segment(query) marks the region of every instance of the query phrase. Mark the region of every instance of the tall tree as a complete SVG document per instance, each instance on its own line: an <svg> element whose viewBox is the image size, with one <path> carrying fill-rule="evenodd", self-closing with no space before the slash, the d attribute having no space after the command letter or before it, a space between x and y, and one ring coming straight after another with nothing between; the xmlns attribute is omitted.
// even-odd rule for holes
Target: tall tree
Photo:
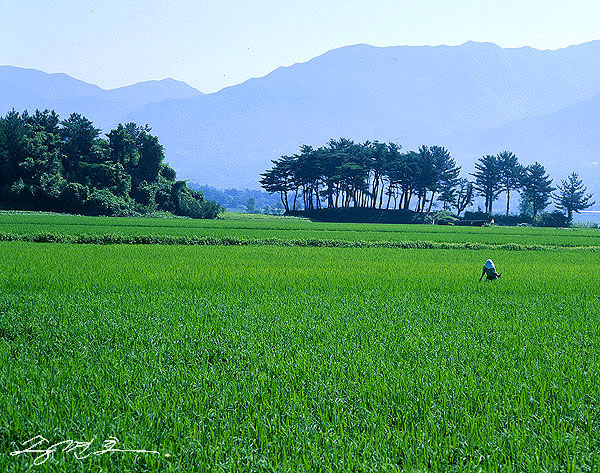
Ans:
<svg viewBox="0 0 600 473"><path fill-rule="evenodd" d="M437 178L432 189L432 194L429 207L430 212L434 200L435 192L439 192L439 200L444 203L444 211L451 205L454 200L456 187L459 181L460 167L458 167L447 149L442 147L436 146L432 147Z"/></svg>
<svg viewBox="0 0 600 473"><path fill-rule="evenodd" d="M365 143L364 149L369 167L371 184L370 189L370 199L371 197L370 207L375 208L379 198L381 206L381 200L383 196L384 178L388 160L388 145L377 141Z"/></svg>
<svg viewBox="0 0 600 473"><path fill-rule="evenodd" d="M95 163L103 161L103 156L97 156L98 146L98 138L100 134L100 129L95 127L90 120L78 113L72 113L68 119L62 121L60 132L63 144L64 162L65 173L70 180L78 182L86 179L80 173L80 165L83 163Z"/></svg>
<svg viewBox="0 0 600 473"><path fill-rule="evenodd" d="M273 160L274 166L261 175L260 183L265 190L270 193L279 193L281 202L286 212L289 211L288 193L294 190L295 194L293 204L293 210L296 210L296 202L298 187L295 183L292 169L293 167L293 158L289 156L283 156L277 160Z"/></svg>
<svg viewBox="0 0 600 473"><path fill-rule="evenodd" d="M363 201L363 196L368 194L369 190L368 182L370 169L368 162L368 156L365 150L366 144L353 144L338 170L341 180L340 184L344 194L341 200L342 207L349 207L352 203L352 206L357 207L361 206Z"/></svg>
<svg viewBox="0 0 600 473"><path fill-rule="evenodd" d="M473 196L473 184L466 179L462 177L459 181L456 192L456 198L454 206L457 210L457 216L459 216L468 206L472 204Z"/></svg>
<svg viewBox="0 0 600 473"><path fill-rule="evenodd" d="M554 189L552 185L552 180L548 175L543 165L537 162L526 167L521 179L521 186L523 190L524 197L531 205L533 217L536 218L538 213L542 211L549 205L551 196Z"/></svg>
<svg viewBox="0 0 600 473"><path fill-rule="evenodd" d="M118 124L117 128L110 131L107 135L110 144L111 152L111 159L115 162L122 164L127 169L131 169L136 166L139 160L138 142L141 129L134 123L127 123L126 125Z"/></svg>
<svg viewBox="0 0 600 473"><path fill-rule="evenodd" d="M435 188L437 184L438 177L435 160L431 147L422 145L419 149L418 156L418 162L416 167L415 180L415 193L418 199L416 209L417 212L423 212L427 201L427 194L429 190Z"/></svg>
<svg viewBox="0 0 600 473"><path fill-rule="evenodd" d="M326 188L323 192L327 199L327 207L337 207L341 196L344 203L344 197L342 194L347 191L346 182L347 177L343 171L348 169L347 164L351 161L353 156L356 152L356 146L354 142L345 138L330 139L326 147L320 149L320 153L323 173L323 180Z"/></svg>
<svg viewBox="0 0 600 473"><path fill-rule="evenodd" d="M150 129L147 127L140 131L138 140L139 160L136 167L134 175L141 181L152 182L158 178L164 158L164 149L157 137L149 133Z"/></svg>
<svg viewBox="0 0 600 473"><path fill-rule="evenodd" d="M505 151L497 155L497 160L499 171L499 182L503 193L506 192L506 214L508 217L510 210L510 195L511 191L516 190L520 188L521 176L524 170L522 166L519 163L517 156L513 152Z"/></svg>
<svg viewBox="0 0 600 473"><path fill-rule="evenodd" d="M418 183L420 160L420 154L414 151L410 151L405 153L396 171L395 177L401 190L400 202L399 202L398 207L408 211L411 200L417 189Z"/></svg>
<svg viewBox="0 0 600 473"><path fill-rule="evenodd" d="M558 208L566 212L569 224L572 224L573 212L578 212L586 209L595 204L595 203L591 194L586 194L587 190L577 173L573 172L568 176L567 180L562 180L558 187L558 194L554 196L555 203Z"/></svg>
<svg viewBox="0 0 600 473"><path fill-rule="evenodd" d="M475 179L474 187L485 200L485 212L491 215L493 204L501 190L500 177L500 169L497 156L489 155L485 155L478 160L475 164L475 173L471 174Z"/></svg>
<svg viewBox="0 0 600 473"><path fill-rule="evenodd" d="M19 113L13 109L0 119L0 193L9 193L7 187L15 181L19 176L19 164L24 161L28 153L29 146L28 135L29 128Z"/></svg>
<svg viewBox="0 0 600 473"><path fill-rule="evenodd" d="M298 186L302 188L302 192L304 203L304 208L311 210L320 208L320 199L319 188L323 174L322 166L321 152L308 145L301 145L299 154L294 155L293 173L297 181Z"/></svg>

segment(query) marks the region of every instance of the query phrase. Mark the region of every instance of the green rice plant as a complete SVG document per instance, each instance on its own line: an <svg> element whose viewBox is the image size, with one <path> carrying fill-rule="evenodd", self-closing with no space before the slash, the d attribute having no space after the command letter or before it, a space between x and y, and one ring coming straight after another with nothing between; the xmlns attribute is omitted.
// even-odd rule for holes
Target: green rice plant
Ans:
<svg viewBox="0 0 600 473"><path fill-rule="evenodd" d="M600 401L597 387L600 380L600 275L594 271L598 254L585 249L517 251L513 249L332 247L271 245L227 246L38 243L7 240L0 247L0 471L388 471L598 471L600 463ZM121 448L151 450L159 454L111 453L79 460L70 452L58 451L42 465L33 466L34 454L9 455L37 434L51 441L119 438ZM504 276L500 281L477 283L483 262L491 256Z"/></svg>
<svg viewBox="0 0 600 473"><path fill-rule="evenodd" d="M290 238L286 239L276 238L251 238L196 236L143 235L109 234L66 234L46 232L36 233L0 233L0 241L19 241L41 243L96 244L165 245L226 246L283 246L345 248L387 248L410 249L501 249L517 251L562 249L595 251L599 250L600 246L571 246L537 245L524 245L516 243L506 243L502 244L461 241L456 242L432 241L409 241L403 240L393 241L326 239L310 238L306 239Z"/></svg>
<svg viewBox="0 0 600 473"><path fill-rule="evenodd" d="M91 235L116 234L129 236L140 235L162 238L167 236L178 237L249 239L263 240L267 239L375 241L430 241L454 243L477 243L493 245L506 244L560 246L600 246L600 230L583 228L569 229L506 227L457 227L426 225L394 225L339 223L317 223L297 218L266 216L251 219L207 220L146 218L121 218L18 214L0 214L0 232L7 234L35 234L44 233L76 235Z"/></svg>

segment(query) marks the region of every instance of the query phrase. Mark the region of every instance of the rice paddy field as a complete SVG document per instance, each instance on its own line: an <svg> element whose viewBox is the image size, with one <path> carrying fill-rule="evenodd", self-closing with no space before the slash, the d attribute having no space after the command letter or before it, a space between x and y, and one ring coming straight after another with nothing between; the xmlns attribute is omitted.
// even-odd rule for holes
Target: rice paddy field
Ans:
<svg viewBox="0 0 600 473"><path fill-rule="evenodd" d="M449 249L359 248L261 245L227 246L38 243L27 241L0 241L0 471L115 472L294 471L600 471L600 275L598 271L600 231L592 229L485 228L314 223L300 219L266 218L199 221L176 219L123 219L0 213L0 234L210 236L245 238L309 238L362 241L419 241L541 244L544 249ZM495 282L478 282L485 259L492 257L503 277ZM22 443L39 435L48 440L45 453L27 453ZM115 448L148 452L111 451L102 442L112 436L120 441ZM51 445L70 440L80 444Z"/></svg>
<svg viewBox="0 0 600 473"><path fill-rule="evenodd" d="M178 218L138 218L94 217L24 213L0 213L0 237L4 234L31 235L49 233L57 235L92 235L196 237L262 239L272 238L284 240L301 239L356 241L404 241L465 242L469 243L539 245L574 247L583 246L600 248L600 230L592 228L572 228L566 229L523 227L463 227L424 225L365 224L312 222L306 219L257 215L227 214L225 219L215 220L197 220Z"/></svg>

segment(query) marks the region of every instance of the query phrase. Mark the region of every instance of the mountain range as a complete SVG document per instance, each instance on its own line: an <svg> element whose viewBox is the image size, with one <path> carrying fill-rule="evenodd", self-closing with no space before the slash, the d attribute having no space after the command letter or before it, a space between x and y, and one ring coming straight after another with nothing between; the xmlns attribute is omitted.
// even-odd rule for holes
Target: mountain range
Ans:
<svg viewBox="0 0 600 473"><path fill-rule="evenodd" d="M170 79L142 82L128 86L107 90L60 73L50 74L33 69L27 69L8 66L0 66L0 113L4 114L13 108L19 111L49 108L54 110L65 118L72 112L77 112L86 116L106 130L140 107L156 102L161 102L168 99L187 99L203 93L183 82Z"/></svg>
<svg viewBox="0 0 600 473"><path fill-rule="evenodd" d="M477 157L508 149L516 153L523 163L542 162L557 181L573 170L579 172L592 192L600 192L600 40L557 50L540 50L529 48L504 49L494 44L469 42L459 46L422 46L375 47L362 44L335 49L309 61L277 69L267 75L206 95L184 83L169 79L141 83L108 91L68 76L6 66L0 67L0 113L15 109L53 108L64 117L73 111L83 113L106 131L119 122L131 121L150 124L166 148L167 159L181 177L217 187L258 187L259 174L281 155L294 153L300 144L323 145L329 138L343 136L357 141L370 140L395 141L410 150L421 144L445 145L468 173Z"/></svg>

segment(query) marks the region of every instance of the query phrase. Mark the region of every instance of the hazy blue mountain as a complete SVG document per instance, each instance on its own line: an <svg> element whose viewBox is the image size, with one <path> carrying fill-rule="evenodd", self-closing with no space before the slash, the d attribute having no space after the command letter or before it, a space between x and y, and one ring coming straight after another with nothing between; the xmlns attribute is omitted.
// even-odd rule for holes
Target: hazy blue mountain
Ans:
<svg viewBox="0 0 600 473"><path fill-rule="evenodd" d="M119 102L106 99L103 94L92 96L67 98L51 102L42 108L47 108L55 110L62 118L67 118L71 112L75 112L79 113L91 119L97 127L107 131L115 124L121 121L121 118L134 111L137 107L124 102ZM31 106L29 110L35 109L37 107Z"/></svg>
<svg viewBox="0 0 600 473"><path fill-rule="evenodd" d="M61 116L66 116L73 111L77 111L92 119L102 128L106 130L113 126L133 111L149 103L156 103L170 99L183 99L201 95L199 91L185 83L171 79L165 79L160 81L150 81L138 83L129 86L102 91L94 96L73 97L56 101L50 104Z"/></svg>
<svg viewBox="0 0 600 473"><path fill-rule="evenodd" d="M552 114L515 121L495 129L479 131L472 133L461 133L448 138L448 144L461 159L466 167L471 168L474 160L480 155L494 153L507 149L517 154L523 162L529 163L536 160L543 163L557 183L574 170L583 178L588 188L598 196L597 200L600 205L600 94L590 99L562 109Z"/></svg>
<svg viewBox="0 0 600 473"><path fill-rule="evenodd" d="M408 148L424 143L443 144L450 139L463 150L462 142L453 138L458 134L472 135L526 118L547 115L591 98L600 93L600 41L555 51L541 51L530 48L504 49L489 43L469 43L456 47L397 47L379 48L361 44L334 50L304 63L278 69L266 76L215 93L184 100L171 100L145 106L132 113L128 118L150 123L168 149L168 159L183 176L218 186L256 187L257 175L282 153L294 153L300 143L319 145L331 137L344 136L357 140L373 139L394 140ZM544 160L544 156L536 153L522 157L525 161ZM490 145L489 153L496 152L496 146Z"/></svg>
<svg viewBox="0 0 600 473"><path fill-rule="evenodd" d="M14 107L17 111L50 108L54 109L64 117L74 111L84 114L95 121L99 126L106 128L120 120L123 116L144 105L169 99L186 99L202 93L187 84L173 79L142 82L124 87L106 90L99 87L73 78L65 74L50 74L40 71L9 66L0 66L0 113L4 114Z"/></svg>
<svg viewBox="0 0 600 473"><path fill-rule="evenodd" d="M184 82L168 78L169 79L147 81L138 83L128 86L107 90L101 95L108 100L124 103L135 106L139 106L154 102L159 102L168 99L187 99L201 94L201 92Z"/></svg>
<svg viewBox="0 0 600 473"><path fill-rule="evenodd" d="M35 107L38 103L45 105L62 99L95 95L103 91L100 87L73 78L63 73L51 74L36 70L20 68L9 66L0 66L0 113L4 114L13 107L18 110Z"/></svg>

